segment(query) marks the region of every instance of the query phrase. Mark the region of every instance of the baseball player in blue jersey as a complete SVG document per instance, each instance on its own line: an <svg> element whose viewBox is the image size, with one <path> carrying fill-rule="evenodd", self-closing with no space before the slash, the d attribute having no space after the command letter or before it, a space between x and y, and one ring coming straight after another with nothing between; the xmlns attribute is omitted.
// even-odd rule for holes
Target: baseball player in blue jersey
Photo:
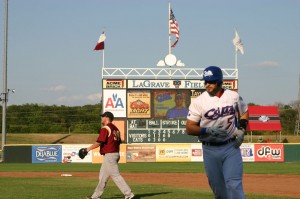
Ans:
<svg viewBox="0 0 300 199"><path fill-rule="evenodd" d="M222 88L223 78L222 70L218 67L214 66L208 66L203 73L203 79L205 82L206 91L196 98L190 105L186 125L186 131L188 135L197 136L202 143L203 151L204 164L210 187L211 187L216 199L245 199L242 182L243 168L241 153L239 148L244 139L245 132L248 122L248 107L237 92L225 89Z"/></svg>

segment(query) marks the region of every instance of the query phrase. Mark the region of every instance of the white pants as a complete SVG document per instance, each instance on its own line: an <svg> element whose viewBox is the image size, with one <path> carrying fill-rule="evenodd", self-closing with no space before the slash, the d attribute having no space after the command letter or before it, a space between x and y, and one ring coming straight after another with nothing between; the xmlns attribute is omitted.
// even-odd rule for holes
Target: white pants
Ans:
<svg viewBox="0 0 300 199"><path fill-rule="evenodd" d="M130 188L121 175L119 171L118 162L120 158L120 157L119 153L108 153L104 155L104 157L103 162L100 169L99 178L99 182L92 196L92 198L100 198L103 193L106 186L108 180L110 176L114 182L125 196L130 196L131 192Z"/></svg>

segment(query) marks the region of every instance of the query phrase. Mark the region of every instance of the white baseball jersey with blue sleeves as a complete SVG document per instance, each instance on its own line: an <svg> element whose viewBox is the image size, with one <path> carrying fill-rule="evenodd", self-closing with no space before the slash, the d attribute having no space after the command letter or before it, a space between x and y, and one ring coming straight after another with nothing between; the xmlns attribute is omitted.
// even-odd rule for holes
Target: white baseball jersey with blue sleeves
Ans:
<svg viewBox="0 0 300 199"><path fill-rule="evenodd" d="M211 142L223 142L231 138L232 134L233 134L237 127L237 120L236 118L238 110L241 115L249 109L238 93L234 91L225 89L221 97L213 96L208 93L209 92L204 92L194 100L192 102L189 107L189 111L187 119L196 122L200 122L200 127L202 128L215 127L222 128L227 130L228 136L224 138L217 138L206 134L198 136L200 141Z"/></svg>

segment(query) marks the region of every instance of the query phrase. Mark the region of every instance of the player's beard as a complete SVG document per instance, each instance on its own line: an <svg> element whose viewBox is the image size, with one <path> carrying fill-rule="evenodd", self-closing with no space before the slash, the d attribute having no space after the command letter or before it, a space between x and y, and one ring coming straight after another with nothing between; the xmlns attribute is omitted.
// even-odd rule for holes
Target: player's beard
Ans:
<svg viewBox="0 0 300 199"><path fill-rule="evenodd" d="M212 86L208 85L206 88L206 91L212 96L216 96L219 91L221 91L222 88L218 86Z"/></svg>

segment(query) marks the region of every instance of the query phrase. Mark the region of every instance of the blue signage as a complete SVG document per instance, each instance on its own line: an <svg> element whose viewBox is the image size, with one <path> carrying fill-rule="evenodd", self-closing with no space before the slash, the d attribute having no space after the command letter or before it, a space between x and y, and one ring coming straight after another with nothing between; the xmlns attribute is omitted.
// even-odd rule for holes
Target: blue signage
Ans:
<svg viewBox="0 0 300 199"><path fill-rule="evenodd" d="M48 145L50 146L33 146L32 149L32 163L61 163L62 159L62 147L60 146L54 146Z"/></svg>

